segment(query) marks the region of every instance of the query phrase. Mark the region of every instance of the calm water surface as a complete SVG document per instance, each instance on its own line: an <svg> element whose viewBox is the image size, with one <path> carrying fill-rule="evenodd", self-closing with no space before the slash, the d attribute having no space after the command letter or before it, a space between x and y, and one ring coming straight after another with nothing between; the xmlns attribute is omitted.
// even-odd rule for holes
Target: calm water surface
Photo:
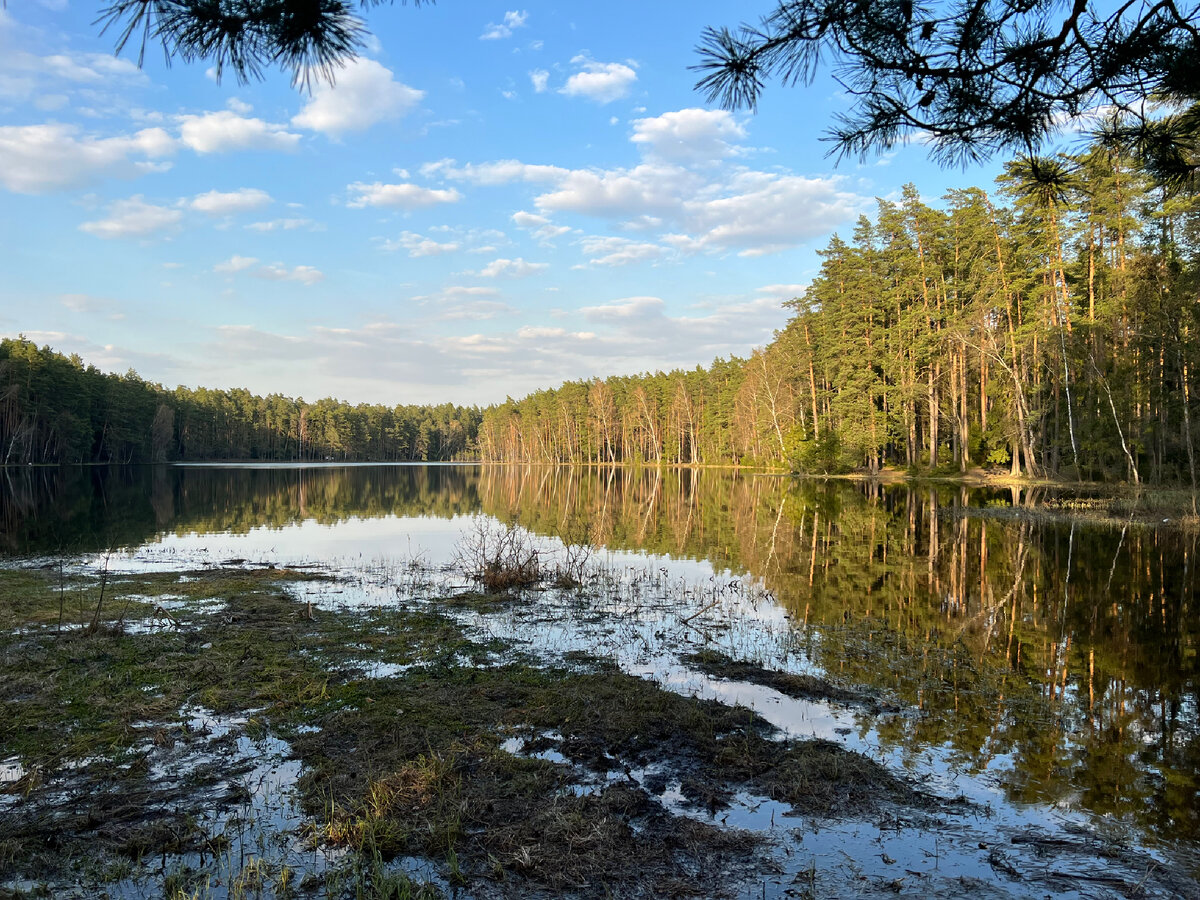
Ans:
<svg viewBox="0 0 1200 900"><path fill-rule="evenodd" d="M557 540L601 546L618 563L635 561L698 578L750 577L773 607L756 616L789 629L798 658L763 662L822 670L920 711L864 723L860 715L850 741L911 770L952 772L963 791L976 797L984 784L1009 808L1066 816L1131 833L1139 842L1171 848L1171 858L1196 872L1194 849L1200 830L1200 724L1197 689L1196 539L1173 528L1092 524L1023 514L1039 497L1016 491L813 482L721 472L446 466L189 466L119 469L6 469L0 477L0 550L13 555L93 554L116 547L145 562L207 554L213 563L232 558L288 563L420 558L434 567L449 560L461 535L483 514ZM754 656L752 639L727 648ZM720 682L706 682L704 691L721 696ZM650 664L669 683L673 670Z"/></svg>

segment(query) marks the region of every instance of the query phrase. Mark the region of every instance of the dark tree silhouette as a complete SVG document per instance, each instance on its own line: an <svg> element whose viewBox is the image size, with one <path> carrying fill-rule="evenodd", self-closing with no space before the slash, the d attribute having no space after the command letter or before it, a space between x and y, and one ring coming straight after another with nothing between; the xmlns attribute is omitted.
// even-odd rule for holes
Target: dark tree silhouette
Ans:
<svg viewBox="0 0 1200 900"><path fill-rule="evenodd" d="M777 79L788 85L810 83L819 64L830 63L835 78L852 99L849 110L838 118L830 133L837 154L861 156L919 135L929 140L933 156L944 162L968 162L1000 151L1031 154L1069 121L1102 109L1120 113L1122 138L1178 168L1191 160L1195 131L1188 116L1178 114L1200 98L1200 45L1196 6L1184 7L1172 0L1130 0L1113 5L1077 0L952 0L944 3L898 0L779 0L777 8L755 25L708 29L701 38L698 89L728 109L754 109L767 80Z"/></svg>
<svg viewBox="0 0 1200 900"><path fill-rule="evenodd" d="M290 72L293 83L307 85L315 77L332 82L337 68L359 53L367 31L358 11L382 4L386 0L362 0L358 4L337 0L116 0L102 12L96 23L118 31L117 52L135 41L141 66L148 44L161 43L167 62L176 57L188 62L207 61L215 65L218 76L231 69L240 83L262 77L266 68L278 67ZM433 0L410 0L414 6L429 5Z"/></svg>

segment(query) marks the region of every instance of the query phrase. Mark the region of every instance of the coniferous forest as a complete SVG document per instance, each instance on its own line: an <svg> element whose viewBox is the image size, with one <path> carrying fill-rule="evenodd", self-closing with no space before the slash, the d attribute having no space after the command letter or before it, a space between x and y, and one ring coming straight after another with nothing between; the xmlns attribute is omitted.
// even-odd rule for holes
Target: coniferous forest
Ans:
<svg viewBox="0 0 1200 900"><path fill-rule="evenodd" d="M276 395L258 397L245 390L167 389L130 374L114 376L24 340L0 341L0 463L139 462L216 459L483 460L558 463L730 464L773 465L814 473L895 468L958 471L984 466L1019 475L1192 485L1197 481L1191 409L1200 349L1192 339L1197 327L1199 205L1193 194L1157 183L1130 155L1097 143L1078 155L1011 161L993 191L971 188L951 192L931 206L910 185L899 200L880 200L873 217L861 217L850 235L832 237L822 254L822 266L805 295L790 302L795 314L773 341L746 359L717 359L709 368L572 382L491 407L354 405L327 399L312 403Z"/></svg>
<svg viewBox="0 0 1200 900"><path fill-rule="evenodd" d="M133 370L123 375L107 374L75 357L68 357L25 340L4 340L0 342L0 463L140 463L185 460L240 460L439 461L463 457L473 446L479 410L446 404L431 406L353 405L328 398L310 403L276 394L260 397L246 390L170 389L142 380Z"/></svg>

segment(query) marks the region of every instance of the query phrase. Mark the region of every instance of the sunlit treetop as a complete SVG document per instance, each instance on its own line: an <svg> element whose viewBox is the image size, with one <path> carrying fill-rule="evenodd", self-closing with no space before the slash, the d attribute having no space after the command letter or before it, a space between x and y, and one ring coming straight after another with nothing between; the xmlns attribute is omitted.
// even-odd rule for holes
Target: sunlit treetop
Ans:
<svg viewBox="0 0 1200 900"><path fill-rule="evenodd" d="M1195 133L1189 117L1177 115L1200 99L1200 51L1196 6L1182 6L1172 1L1132 0L1121 5L1047 0L961 0L945 3L910 0L784 0L756 25L707 29L701 42L698 87L712 101L730 109L755 109L768 80L791 86L810 83L819 66L826 63L851 100L848 110L837 119L829 134L836 155L863 156L915 138L925 140L938 161L963 164L1001 152L1031 154L1068 124L1097 114L1122 124L1111 134L1161 158L1162 166L1185 165L1192 156Z"/></svg>

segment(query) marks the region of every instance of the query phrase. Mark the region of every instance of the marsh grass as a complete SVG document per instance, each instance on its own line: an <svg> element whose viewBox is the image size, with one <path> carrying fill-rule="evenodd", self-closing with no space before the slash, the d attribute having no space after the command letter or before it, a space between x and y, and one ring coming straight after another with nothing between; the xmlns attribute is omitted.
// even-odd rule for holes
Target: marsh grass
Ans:
<svg viewBox="0 0 1200 900"><path fill-rule="evenodd" d="M323 895L327 897L429 898L461 886L480 896L727 896L762 864L767 837L702 820L726 812L739 794L767 798L806 818L870 817L893 807L926 816L940 804L867 757L826 741L788 739L754 711L675 693L580 648L563 654L559 665L521 653L516 642L482 641L462 623L508 602L488 591L343 609L310 600L330 576L306 570L229 568L166 574L109 576L101 621L131 610L123 628L54 628L61 599L54 569L21 575L22 606L0 608L18 626L0 635L0 759L18 758L29 777L15 803L0 796L0 882L17 875L79 885L121 876L156 880L164 897ZM248 817L255 742L283 742L302 774L286 787L304 824L297 839L309 854L329 849L337 861L302 874L288 854L247 845L246 837L273 826ZM587 591L542 594L553 603L603 607L606 616L641 615L658 603L671 610L746 600L744 588L714 581L713 596L685 592L661 573L645 573L638 582L611 571L589 579ZM711 652L692 661L699 668L859 703L829 686L788 681ZM165 597L177 598L172 620L157 627L133 615L150 615ZM442 888L425 883L405 868L413 858L435 866ZM227 724L211 732L191 711L202 708ZM188 870L161 867L155 877L150 860L188 860ZM377 662L396 666L388 677L365 677ZM81 576L72 576L80 593L98 588ZM509 752L513 737L523 737L528 752Z"/></svg>
<svg viewBox="0 0 1200 900"><path fill-rule="evenodd" d="M865 757L826 742L781 740L773 727L751 711L676 694L603 662L577 655L571 669L535 667L519 663L483 668L439 664L369 685L345 684L331 695L314 732L297 736L293 747L306 764L300 792L321 839L386 856L416 855L446 860L446 870L468 882L497 879L551 892L570 892L601 884L621 896L657 896L688 883L693 894L750 861L762 838L670 814L660 795L628 774L633 770L661 764L694 787L696 806L719 810L738 789L774 798L805 814L827 816L899 802L924 807L929 801ZM566 762L514 755L501 748L504 734L540 735L537 746L555 750Z"/></svg>

